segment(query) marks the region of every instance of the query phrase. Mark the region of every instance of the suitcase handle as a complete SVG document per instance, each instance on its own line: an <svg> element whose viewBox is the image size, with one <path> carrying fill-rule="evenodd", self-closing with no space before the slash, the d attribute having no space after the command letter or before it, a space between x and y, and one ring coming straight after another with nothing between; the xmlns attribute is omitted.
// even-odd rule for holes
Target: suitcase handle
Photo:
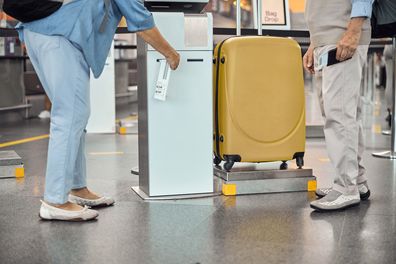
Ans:
<svg viewBox="0 0 396 264"><path fill-rule="evenodd" d="M257 23L258 35L262 36L262 0L254 0L257 1ZM237 0L236 4L237 8L236 19L236 34L237 36L241 36L241 0Z"/></svg>

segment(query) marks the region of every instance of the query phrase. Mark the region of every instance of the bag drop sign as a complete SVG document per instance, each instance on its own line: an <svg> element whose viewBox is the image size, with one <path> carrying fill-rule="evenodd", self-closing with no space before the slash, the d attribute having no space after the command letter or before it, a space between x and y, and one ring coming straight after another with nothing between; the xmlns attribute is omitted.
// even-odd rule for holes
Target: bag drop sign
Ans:
<svg viewBox="0 0 396 264"><path fill-rule="evenodd" d="M263 25L286 25L286 10L285 1L283 0L261 0L262 2L262 21Z"/></svg>

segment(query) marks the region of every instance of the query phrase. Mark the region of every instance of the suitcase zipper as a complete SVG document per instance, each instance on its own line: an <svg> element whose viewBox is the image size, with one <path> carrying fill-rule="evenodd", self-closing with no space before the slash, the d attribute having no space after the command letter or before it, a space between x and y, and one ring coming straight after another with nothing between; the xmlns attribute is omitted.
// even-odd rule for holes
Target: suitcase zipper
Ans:
<svg viewBox="0 0 396 264"><path fill-rule="evenodd" d="M220 62L221 49L223 45L227 39L221 42L219 46L217 57L216 76L215 105L215 127L216 133L215 137L216 143L216 153L215 153L221 160L222 158L220 154L220 144L219 125L219 115L218 117L219 112L218 107L219 109L219 101L218 103L219 95L219 71L221 60Z"/></svg>

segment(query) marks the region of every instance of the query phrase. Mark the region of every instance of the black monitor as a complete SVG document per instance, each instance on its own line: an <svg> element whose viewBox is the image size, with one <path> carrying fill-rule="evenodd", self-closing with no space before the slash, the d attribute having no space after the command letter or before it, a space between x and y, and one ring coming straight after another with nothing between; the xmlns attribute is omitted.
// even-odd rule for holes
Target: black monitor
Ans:
<svg viewBox="0 0 396 264"><path fill-rule="evenodd" d="M208 1L206 0L200 1L194 0L196 1L181 0L183 1L163 1L153 0L155 1L146 0L144 3L147 9L152 12L182 12L192 14L198 14L202 12L202 11L208 3Z"/></svg>

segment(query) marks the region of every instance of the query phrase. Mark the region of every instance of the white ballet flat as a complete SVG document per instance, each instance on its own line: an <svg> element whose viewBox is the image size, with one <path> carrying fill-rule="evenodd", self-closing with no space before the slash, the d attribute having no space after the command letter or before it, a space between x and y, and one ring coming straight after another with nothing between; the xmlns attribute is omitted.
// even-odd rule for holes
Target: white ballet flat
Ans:
<svg viewBox="0 0 396 264"><path fill-rule="evenodd" d="M41 206L39 215L42 219L47 220L51 220L74 221L85 221L92 220L98 217L99 213L95 210L90 209L86 206L82 209L78 211L73 211L61 209L50 205L47 203L43 201L41 201Z"/></svg>

